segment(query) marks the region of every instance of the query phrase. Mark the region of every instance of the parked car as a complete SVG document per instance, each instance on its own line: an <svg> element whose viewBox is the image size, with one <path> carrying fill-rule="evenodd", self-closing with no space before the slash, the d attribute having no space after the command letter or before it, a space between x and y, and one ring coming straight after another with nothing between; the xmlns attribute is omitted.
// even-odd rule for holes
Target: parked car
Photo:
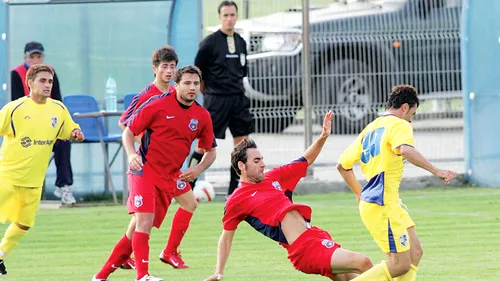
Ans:
<svg viewBox="0 0 500 281"><path fill-rule="evenodd" d="M414 85L423 96L460 96L461 83L460 44L461 0L388 0L380 1L334 2L326 7L310 8L310 30L312 85L312 102L315 115L319 117L330 108L336 113L334 128L337 133L357 133L378 114L392 86L404 83ZM257 130L263 132L280 132L290 125L303 105L301 84L302 74L301 62L302 52L301 30L302 14L301 9L291 9L279 13L238 21L236 30L247 40L249 74L245 82L246 94L252 101L251 105L257 121Z"/></svg>

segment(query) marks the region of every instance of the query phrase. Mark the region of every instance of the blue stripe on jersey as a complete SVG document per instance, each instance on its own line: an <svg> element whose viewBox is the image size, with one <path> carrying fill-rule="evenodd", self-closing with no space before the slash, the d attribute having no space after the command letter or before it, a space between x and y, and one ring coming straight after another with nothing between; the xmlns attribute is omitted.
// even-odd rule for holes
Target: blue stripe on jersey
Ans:
<svg viewBox="0 0 500 281"><path fill-rule="evenodd" d="M16 137L15 127L14 124L13 119L13 115L15 111L18 108L23 104L24 104L24 101L22 102L13 109L10 117L11 119L11 126L13 133L14 137Z"/></svg>
<svg viewBox="0 0 500 281"><path fill-rule="evenodd" d="M134 111L133 110L136 106L139 100L139 96L137 95L133 97L132 101L129 106L126 110L126 116L122 124L126 126L128 125L128 121L132 115Z"/></svg>
<svg viewBox="0 0 500 281"><path fill-rule="evenodd" d="M152 102L158 99L170 96L170 93L165 93L163 94L157 95L152 97L147 101L141 105L127 121L127 125L126 123L127 127L135 117L141 110Z"/></svg>
<svg viewBox="0 0 500 281"><path fill-rule="evenodd" d="M146 157L148 150L150 142L151 133L152 135L153 131L151 129L147 129L145 133L143 135L141 139L141 145L139 151L139 155L140 155L142 159L142 163L145 164L147 160L146 161Z"/></svg>
<svg viewBox="0 0 500 281"><path fill-rule="evenodd" d="M149 84L146 88L141 91L141 92L134 96L129 106L126 110L126 117L123 122L123 125L127 126L129 118L131 117L134 112L134 109L137 105L141 96L148 92L150 89L151 91L151 84Z"/></svg>
<svg viewBox="0 0 500 281"><path fill-rule="evenodd" d="M384 172L381 173L371 178L369 182L362 188L360 199L366 202L374 203L381 206L384 206Z"/></svg>
<svg viewBox="0 0 500 281"><path fill-rule="evenodd" d="M64 110L65 110L65 107L63 106L59 103L55 101L51 101L54 103L59 106Z"/></svg>
<svg viewBox="0 0 500 281"><path fill-rule="evenodd" d="M275 241L282 243L288 244L286 239L281 229L281 226L271 226L263 223L257 218L252 216L248 216L245 220L247 223L251 225L254 229Z"/></svg>
<svg viewBox="0 0 500 281"><path fill-rule="evenodd" d="M390 224L390 222L388 219L388 237L390 252L393 253L397 253L397 250L393 234Z"/></svg>
<svg viewBox="0 0 500 281"><path fill-rule="evenodd" d="M289 198L291 202L293 202L292 198L293 194L293 192L289 190L285 190L284 194Z"/></svg>
<svg viewBox="0 0 500 281"><path fill-rule="evenodd" d="M56 135L56 139L58 137L60 132L62 129L64 125L64 122L66 121L63 121Z"/></svg>
<svg viewBox="0 0 500 281"><path fill-rule="evenodd" d="M307 159L303 156L301 157L300 158L293 161L290 163L294 163L307 162Z"/></svg>

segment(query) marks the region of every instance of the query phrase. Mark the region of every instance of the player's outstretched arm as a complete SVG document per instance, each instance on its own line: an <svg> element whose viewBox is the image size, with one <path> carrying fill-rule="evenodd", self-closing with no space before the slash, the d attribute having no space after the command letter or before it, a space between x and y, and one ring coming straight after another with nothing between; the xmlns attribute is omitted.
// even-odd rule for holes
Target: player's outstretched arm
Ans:
<svg viewBox="0 0 500 281"><path fill-rule="evenodd" d="M428 171L445 182L445 183L449 184L451 180L457 176L457 173L452 171L446 170L442 170L437 168L431 163L413 147L408 145L402 145L399 150L402 156L406 158L408 161L414 165L424 169Z"/></svg>
<svg viewBox="0 0 500 281"><path fill-rule="evenodd" d="M321 133L318 139L305 151L304 156L308 163L310 165L314 162L321 151L327 139L331 133L331 130L333 114L330 110L325 115L323 124L323 128Z"/></svg>
<svg viewBox="0 0 500 281"><path fill-rule="evenodd" d="M223 276L223 272L228 258L230 253L231 246L235 231L233 230L231 231L223 230L218 243L218 250L216 270L214 274L203 281L209 281L222 280Z"/></svg>

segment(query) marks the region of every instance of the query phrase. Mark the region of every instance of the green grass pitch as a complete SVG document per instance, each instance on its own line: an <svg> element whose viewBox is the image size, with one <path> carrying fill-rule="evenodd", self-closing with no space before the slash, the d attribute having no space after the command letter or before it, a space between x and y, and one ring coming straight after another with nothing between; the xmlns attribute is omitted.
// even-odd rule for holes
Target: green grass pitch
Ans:
<svg viewBox="0 0 500 281"><path fill-rule="evenodd" d="M423 190L402 192L402 197L417 225L417 232L424 247L424 255L419 268L418 280L434 281L485 280L500 280L499 262L500 242L500 189L471 188L451 189L432 188ZM113 245L124 233L129 217L124 206L106 207L73 208L53 210L40 210L35 225L6 260L8 275L0 277L4 281L90 280L107 258ZM214 272L217 242L221 231L222 202L200 204L181 247L183 258L192 268L185 270L175 270L159 261L157 257L166 242L172 217L178 206L173 204L162 228L152 232L150 261L150 273L168 280L202 280ZM286 258L286 251L278 245L255 231L243 222L236 233L231 255L224 276L224 280L328 280L322 277L306 275L295 270ZM337 242L345 248L365 253L376 263L385 258L361 223L353 194L346 193L333 193L320 195L296 196L294 201L309 204L313 209L313 224L329 231ZM135 280L135 271L120 269L111 276L111 281ZM2 234L8 225L0 225Z"/></svg>

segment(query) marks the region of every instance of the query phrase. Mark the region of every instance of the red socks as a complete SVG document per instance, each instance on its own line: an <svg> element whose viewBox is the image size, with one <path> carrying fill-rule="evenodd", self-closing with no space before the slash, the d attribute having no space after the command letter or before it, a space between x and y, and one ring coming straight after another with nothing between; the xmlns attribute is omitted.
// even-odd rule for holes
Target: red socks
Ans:
<svg viewBox="0 0 500 281"><path fill-rule="evenodd" d="M130 240L124 235L117 243L108 259L100 271L97 273L96 278L99 279L107 279L110 274L112 273L123 264L132 253L132 244Z"/></svg>
<svg viewBox="0 0 500 281"><path fill-rule="evenodd" d="M149 262L149 238L150 238L149 234L144 233L135 231L133 235L132 244L134 255L136 261L137 281L143 277L148 274Z"/></svg>
<svg viewBox="0 0 500 281"><path fill-rule="evenodd" d="M170 255L174 252L176 252L189 226L193 213L187 211L181 208L179 208L174 216L172 223L170 235L165 249L164 250L164 255Z"/></svg>

